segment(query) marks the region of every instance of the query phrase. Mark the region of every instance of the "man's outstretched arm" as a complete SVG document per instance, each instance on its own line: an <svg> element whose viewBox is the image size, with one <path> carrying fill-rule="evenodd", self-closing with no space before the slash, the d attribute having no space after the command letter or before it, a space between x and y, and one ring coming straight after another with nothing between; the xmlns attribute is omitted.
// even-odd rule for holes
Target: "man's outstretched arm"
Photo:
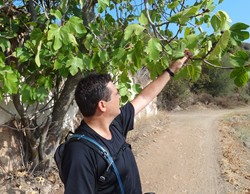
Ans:
<svg viewBox="0 0 250 194"><path fill-rule="evenodd" d="M185 51L185 55L183 58L176 61L169 67L169 69L171 72L165 71L157 78L146 86L135 98L135 99L131 101L132 105L133 105L135 110L135 114L139 113L139 112L149 104L162 90L166 84L167 84L171 77L170 73L173 72L174 73L178 72L178 71L192 55L192 53L188 51Z"/></svg>

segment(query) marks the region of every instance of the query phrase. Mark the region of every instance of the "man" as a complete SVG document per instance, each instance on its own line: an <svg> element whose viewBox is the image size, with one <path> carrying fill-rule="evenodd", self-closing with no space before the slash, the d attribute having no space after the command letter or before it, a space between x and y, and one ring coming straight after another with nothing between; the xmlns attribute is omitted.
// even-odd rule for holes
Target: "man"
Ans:
<svg viewBox="0 0 250 194"><path fill-rule="evenodd" d="M82 79L77 86L75 93L75 99L84 118L75 133L84 135L93 139L107 149L111 156L114 156L114 162L119 173L125 194L141 194L142 192L139 174L135 159L131 150L126 144L125 141L128 131L132 130L134 125L134 116L140 112L145 107L156 97L170 79L184 64L191 56L191 52L185 51L185 56L181 59L175 62L155 80L145 87L137 97L133 100L121 108L119 107L120 99L119 93L108 74L91 74ZM62 170L61 174L65 188L65 194L117 194L121 193L117 178L115 174L112 170L108 170L106 161L90 147L80 141L73 141L65 145L64 155L62 162ZM106 172L106 176L104 180L99 178Z"/></svg>

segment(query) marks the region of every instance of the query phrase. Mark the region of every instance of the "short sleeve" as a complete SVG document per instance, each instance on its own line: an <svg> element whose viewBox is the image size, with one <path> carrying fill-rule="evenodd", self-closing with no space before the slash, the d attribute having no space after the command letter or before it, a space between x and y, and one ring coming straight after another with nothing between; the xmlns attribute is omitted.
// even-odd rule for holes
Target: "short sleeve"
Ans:
<svg viewBox="0 0 250 194"><path fill-rule="evenodd" d="M124 137L126 137L128 132L134 128L134 115L135 117L134 109L133 105L129 102L122 107L121 108L121 113L116 117L112 123L112 125L120 130Z"/></svg>
<svg viewBox="0 0 250 194"><path fill-rule="evenodd" d="M65 185L65 194L95 194L95 186L96 182L95 169L93 162L93 156L91 156L90 151L87 146L80 142L72 142L65 146L65 147L62 165L62 176L64 177L68 177L67 179L63 180Z"/></svg>

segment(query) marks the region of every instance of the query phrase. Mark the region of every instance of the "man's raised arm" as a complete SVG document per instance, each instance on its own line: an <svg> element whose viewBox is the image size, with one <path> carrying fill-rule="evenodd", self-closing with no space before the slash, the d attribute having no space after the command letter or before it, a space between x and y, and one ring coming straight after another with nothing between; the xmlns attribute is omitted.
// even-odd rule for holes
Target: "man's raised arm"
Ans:
<svg viewBox="0 0 250 194"><path fill-rule="evenodd" d="M146 107L157 95L161 92L164 87L168 82L170 80L171 76L174 76L174 73L178 72L178 71L192 55L192 53L188 51L183 52L185 53L184 57L176 61L168 68L157 78L146 86L135 98L135 99L131 101L132 105L133 105L135 110L135 114L139 113L142 109Z"/></svg>

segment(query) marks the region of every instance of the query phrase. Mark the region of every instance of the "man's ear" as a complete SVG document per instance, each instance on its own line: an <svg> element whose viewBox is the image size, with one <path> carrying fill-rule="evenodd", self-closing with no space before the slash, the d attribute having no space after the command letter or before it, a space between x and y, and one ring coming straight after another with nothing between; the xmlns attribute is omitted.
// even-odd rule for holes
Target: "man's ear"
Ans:
<svg viewBox="0 0 250 194"><path fill-rule="evenodd" d="M106 102L102 100L98 102L98 107L101 112L105 112L106 110Z"/></svg>

